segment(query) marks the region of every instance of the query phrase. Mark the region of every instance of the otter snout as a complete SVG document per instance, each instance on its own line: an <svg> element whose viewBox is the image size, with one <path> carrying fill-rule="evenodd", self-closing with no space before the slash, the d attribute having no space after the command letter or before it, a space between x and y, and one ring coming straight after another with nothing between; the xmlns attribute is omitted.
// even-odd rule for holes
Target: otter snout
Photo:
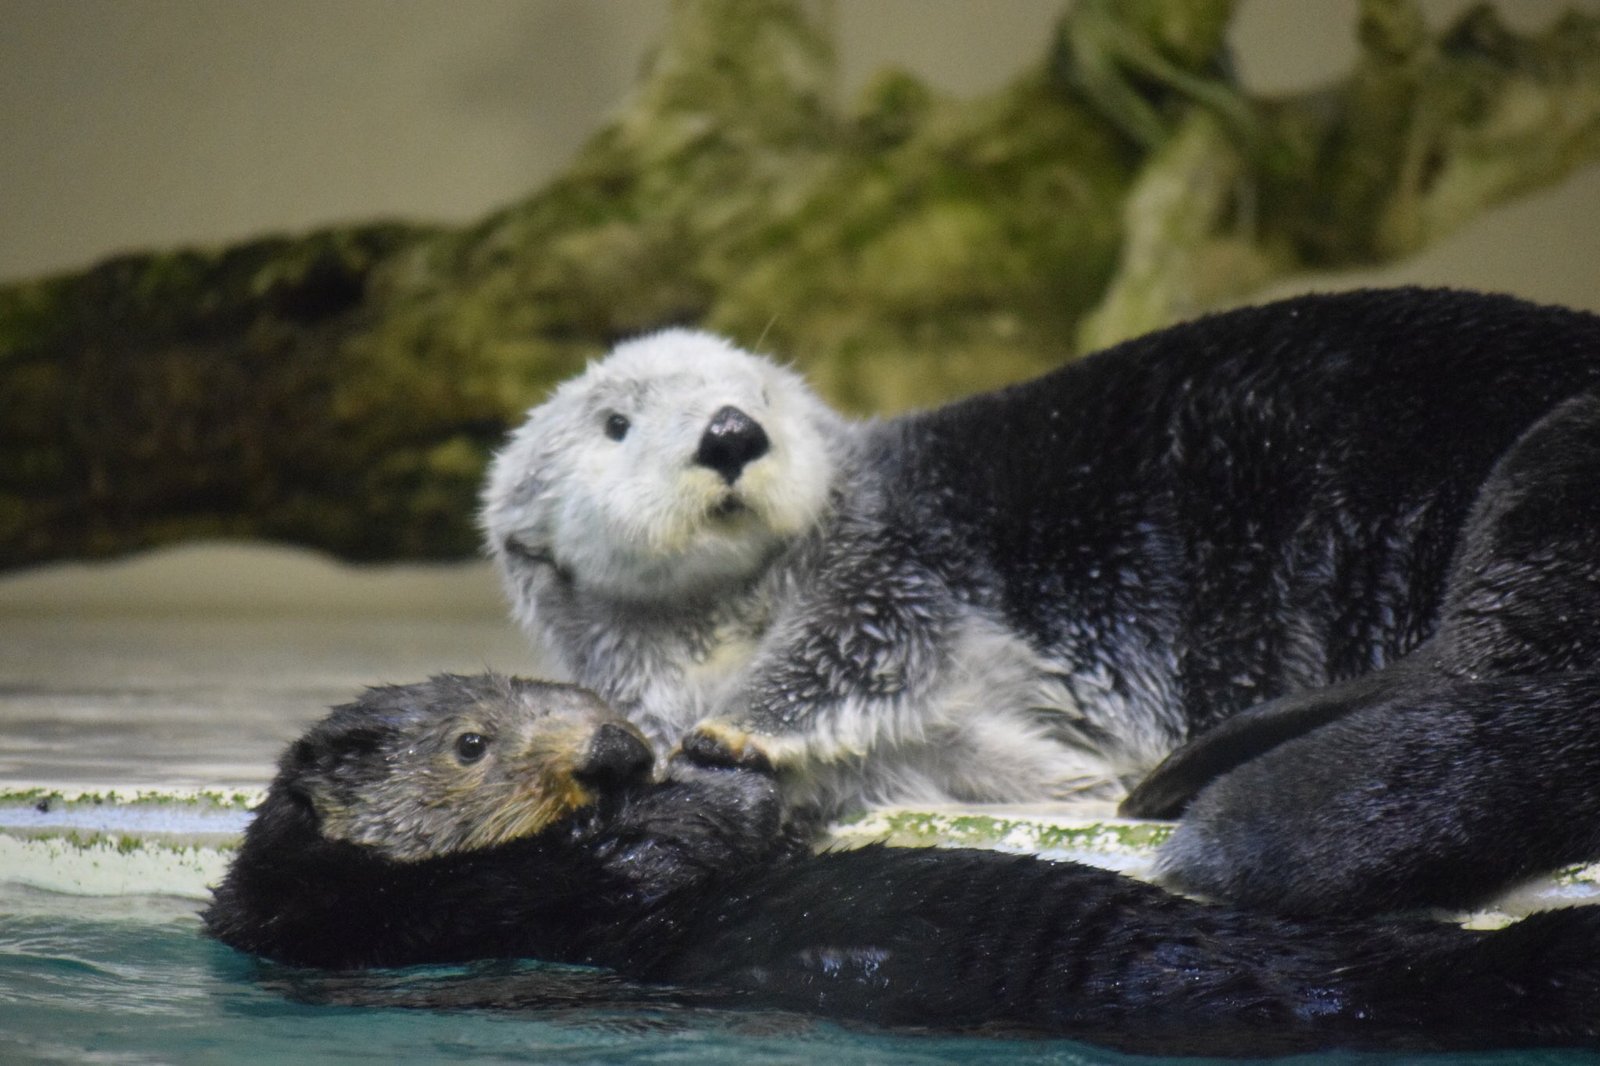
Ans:
<svg viewBox="0 0 1600 1066"><path fill-rule="evenodd" d="M605 722L597 728L581 761L573 771L574 777L583 785L605 792L643 781L649 774L655 761L652 750L635 729L623 723Z"/></svg>
<svg viewBox="0 0 1600 1066"><path fill-rule="evenodd" d="M763 427L739 408L729 405L723 407L714 414L702 436L694 461L719 473L727 484L732 485L738 478L746 465L766 454L771 446Z"/></svg>

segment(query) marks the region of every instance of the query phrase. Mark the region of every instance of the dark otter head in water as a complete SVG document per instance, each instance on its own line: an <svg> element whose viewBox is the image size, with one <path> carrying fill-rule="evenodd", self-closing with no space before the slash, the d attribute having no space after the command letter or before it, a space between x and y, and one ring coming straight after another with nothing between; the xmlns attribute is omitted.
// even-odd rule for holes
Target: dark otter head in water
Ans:
<svg viewBox="0 0 1600 1066"><path fill-rule="evenodd" d="M209 936L245 951L291 964L343 968L521 956L591 963L624 951L655 952L659 938L699 920L696 908L647 934L635 930L667 898L691 900L710 880L810 852L806 833L786 829L777 784L768 776L682 767L664 780L651 780L652 754L637 732L586 689L496 676L439 676L418 684L374 688L332 712L289 746L203 919Z"/></svg>
<svg viewBox="0 0 1600 1066"><path fill-rule="evenodd" d="M574 686L499 677L441 675L422 684L370 688L357 702L340 706L287 750L280 765L279 784L311 804L323 838L368 846L394 860L412 861L492 846L537 833L623 784L647 777L654 759L638 732L591 693Z"/></svg>

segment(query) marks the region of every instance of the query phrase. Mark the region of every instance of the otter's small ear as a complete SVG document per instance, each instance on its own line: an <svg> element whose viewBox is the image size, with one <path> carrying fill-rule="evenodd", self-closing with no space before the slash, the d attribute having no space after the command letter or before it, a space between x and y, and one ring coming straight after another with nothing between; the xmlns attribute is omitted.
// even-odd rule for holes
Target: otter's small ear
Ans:
<svg viewBox="0 0 1600 1066"><path fill-rule="evenodd" d="M548 459L540 456L540 467L528 470L516 483L501 504L527 505L545 493L549 486L549 478L542 473L542 469L548 465Z"/></svg>
<svg viewBox="0 0 1600 1066"><path fill-rule="evenodd" d="M314 772L318 767L317 747L309 739L302 737L289 746L280 760L280 770L284 779L291 782L310 772Z"/></svg>
<svg viewBox="0 0 1600 1066"><path fill-rule="evenodd" d="M550 549L542 544L537 546L527 544L515 536L508 536L502 544L506 555L519 559L530 565L555 567L554 556Z"/></svg>
<svg viewBox="0 0 1600 1066"><path fill-rule="evenodd" d="M296 810L314 826L321 826L321 817L311 793L302 782L295 780L288 781L283 791L284 796Z"/></svg>
<svg viewBox="0 0 1600 1066"><path fill-rule="evenodd" d="M280 760L278 775L261 812L275 811L273 819L281 819L287 816L297 816L307 818L313 826L321 823L313 800L308 779L318 774L316 746L303 738L289 746Z"/></svg>
<svg viewBox="0 0 1600 1066"><path fill-rule="evenodd" d="M312 759L317 768L326 771L350 761L365 764L380 750L390 733L382 728L350 728L338 734L324 739L320 752L314 753Z"/></svg>
<svg viewBox="0 0 1600 1066"><path fill-rule="evenodd" d="M332 774L345 764L354 763L360 766L384 764L373 758L384 742L385 734L381 729L350 728L340 732L316 731L292 743L280 761L280 768L286 780L292 782L304 782Z"/></svg>

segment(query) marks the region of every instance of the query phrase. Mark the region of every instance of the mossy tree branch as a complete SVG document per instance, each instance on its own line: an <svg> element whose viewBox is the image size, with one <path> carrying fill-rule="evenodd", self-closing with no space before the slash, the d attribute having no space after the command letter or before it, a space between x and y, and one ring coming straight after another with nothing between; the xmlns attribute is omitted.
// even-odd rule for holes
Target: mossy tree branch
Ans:
<svg viewBox="0 0 1600 1066"><path fill-rule="evenodd" d="M659 52L626 107L554 184L465 230L373 224L233 247L122 258L74 275L0 288L0 567L113 553L192 536L248 536L308 544L350 559L457 558L474 552L475 489L488 452L542 391L618 337L669 323L697 322L798 360L836 402L857 409L893 409L1035 373L1080 351L1234 299L1291 273L1380 262L1414 251L1496 202L1557 178L1600 153L1600 20L1571 15L1537 36L1515 36L1483 8L1434 33L1404 0L1366 0L1360 63L1342 83L1285 100L1251 97L1229 74L1222 43L1233 6L1228 0L1078 0L1037 62L999 92L973 100L949 100L904 73L884 72L852 110L838 107L827 0L679 0Z"/></svg>

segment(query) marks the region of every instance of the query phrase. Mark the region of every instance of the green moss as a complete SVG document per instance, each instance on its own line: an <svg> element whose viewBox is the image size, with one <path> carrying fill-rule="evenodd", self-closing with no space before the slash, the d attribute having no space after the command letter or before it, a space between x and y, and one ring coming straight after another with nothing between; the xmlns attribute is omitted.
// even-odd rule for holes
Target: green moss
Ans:
<svg viewBox="0 0 1600 1066"><path fill-rule="evenodd" d="M878 829L880 819L885 840L899 846L995 846L1001 844L1031 851L1150 851L1169 838L1173 827L1163 823L1134 823L1098 822L1079 825L1060 825L1041 818L1027 818L971 813L957 815L923 811L897 811L879 814L869 814L840 825L844 830Z"/></svg>
<svg viewBox="0 0 1600 1066"><path fill-rule="evenodd" d="M903 143L925 124L936 102L936 96L922 81L902 70L890 69L879 72L871 79L861 96L855 121L855 129L864 146L876 150L891 148Z"/></svg>
<svg viewBox="0 0 1600 1066"><path fill-rule="evenodd" d="M1566 887L1575 887L1579 886L1592 887L1600 884L1600 864L1583 864L1566 868L1556 874L1554 878L1557 884Z"/></svg>
<svg viewBox="0 0 1600 1066"><path fill-rule="evenodd" d="M130 807L174 807L192 810L247 810L259 801L260 794L249 790L208 789L191 791L149 790L96 792L92 791L66 793L60 789L35 788L0 790L0 806L21 806L36 807L43 802L50 810L67 809L82 809L105 806Z"/></svg>
<svg viewBox="0 0 1600 1066"><path fill-rule="evenodd" d="M0 805L36 805L40 803L53 803L61 800L60 792L39 788L0 791Z"/></svg>

